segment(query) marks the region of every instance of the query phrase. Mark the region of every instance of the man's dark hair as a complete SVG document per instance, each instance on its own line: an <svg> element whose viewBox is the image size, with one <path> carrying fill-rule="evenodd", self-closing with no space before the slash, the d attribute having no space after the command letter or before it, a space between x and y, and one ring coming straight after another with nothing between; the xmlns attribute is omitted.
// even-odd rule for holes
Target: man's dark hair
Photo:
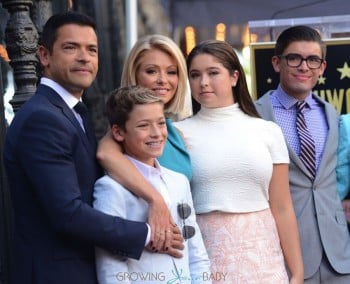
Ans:
<svg viewBox="0 0 350 284"><path fill-rule="evenodd" d="M320 33L316 30L308 26L300 25L296 26L293 26L283 31L279 36L276 42L275 49L275 55L282 55L285 50L291 43L299 41L316 42L320 45L322 53L322 58L325 59L326 55L326 46L321 37Z"/></svg>
<svg viewBox="0 0 350 284"><path fill-rule="evenodd" d="M75 24L83 26L88 26L92 28L96 31L96 25L94 20L90 17L84 14L73 11L69 11L64 13L54 15L50 17L44 26L39 43L41 45L48 49L51 54L53 46L57 38L57 30L61 27L68 24Z"/></svg>

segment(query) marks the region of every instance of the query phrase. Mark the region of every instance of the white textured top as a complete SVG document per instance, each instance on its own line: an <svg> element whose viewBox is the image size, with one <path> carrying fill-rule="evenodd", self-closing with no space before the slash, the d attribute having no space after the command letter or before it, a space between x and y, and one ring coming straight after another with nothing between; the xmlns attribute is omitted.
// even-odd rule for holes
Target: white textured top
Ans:
<svg viewBox="0 0 350 284"><path fill-rule="evenodd" d="M191 184L194 206L197 214L215 211L232 212L250 212L263 210L269 207L269 201L268 188L272 173L273 164L289 163L288 150L281 130L276 123L258 118L251 117L243 113L237 103L227 107L213 109L203 108L194 116L174 124L184 134L187 149L190 153L193 169L193 178Z"/></svg>

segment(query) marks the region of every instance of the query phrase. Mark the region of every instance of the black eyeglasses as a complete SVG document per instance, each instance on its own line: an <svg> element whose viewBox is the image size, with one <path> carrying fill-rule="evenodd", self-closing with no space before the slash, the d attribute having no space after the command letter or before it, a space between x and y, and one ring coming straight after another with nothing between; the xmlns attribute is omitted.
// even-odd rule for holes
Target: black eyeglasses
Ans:
<svg viewBox="0 0 350 284"><path fill-rule="evenodd" d="M193 226L185 225L185 219L186 219L190 216L191 212L191 207L186 203L185 203L178 204L177 209L177 210L180 217L183 221L183 227L182 231L183 237L185 240L192 238L195 234L195 229Z"/></svg>
<svg viewBox="0 0 350 284"><path fill-rule="evenodd" d="M316 69L320 68L320 67L324 61L323 59L317 56L309 56L305 58L303 57L299 54L289 53L291 54L284 55L280 55L277 57L286 59L287 65L290 67L297 67L301 66L302 62L305 61L306 61L307 66L311 69Z"/></svg>

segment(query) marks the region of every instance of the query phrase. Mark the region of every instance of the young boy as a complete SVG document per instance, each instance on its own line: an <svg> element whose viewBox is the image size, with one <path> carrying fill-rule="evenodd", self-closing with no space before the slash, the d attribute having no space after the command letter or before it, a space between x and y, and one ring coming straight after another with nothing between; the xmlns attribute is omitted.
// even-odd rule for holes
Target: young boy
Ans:
<svg viewBox="0 0 350 284"><path fill-rule="evenodd" d="M167 135L163 101L150 90L142 87L133 86L120 88L112 92L107 102L107 114L111 127L113 138L122 145L126 156L148 180L162 195L168 206L174 221L182 230L185 241L184 244L183 257L176 259L166 254L155 253L150 250L145 249L139 261L118 256L100 248L96 248L96 258L97 272L99 283L179 283L210 283L209 261L195 217L189 183L185 176L160 166L156 158L162 154ZM106 174L96 182L94 194L94 207L108 214L125 218L136 221L146 221L148 214L148 204L142 199L136 196ZM159 234L172 233L167 231Z"/></svg>

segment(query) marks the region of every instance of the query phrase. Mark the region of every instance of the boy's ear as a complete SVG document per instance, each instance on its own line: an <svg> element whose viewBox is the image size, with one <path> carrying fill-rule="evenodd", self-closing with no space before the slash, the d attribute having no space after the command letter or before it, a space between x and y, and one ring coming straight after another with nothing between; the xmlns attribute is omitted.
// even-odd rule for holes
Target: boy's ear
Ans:
<svg viewBox="0 0 350 284"><path fill-rule="evenodd" d="M276 73L279 73L280 71L280 67L281 61L279 57L277 56L273 56L271 62L272 60L272 65Z"/></svg>
<svg viewBox="0 0 350 284"><path fill-rule="evenodd" d="M120 142L124 141L124 133L126 132L117 125L115 123L111 128L112 137L118 142Z"/></svg>

